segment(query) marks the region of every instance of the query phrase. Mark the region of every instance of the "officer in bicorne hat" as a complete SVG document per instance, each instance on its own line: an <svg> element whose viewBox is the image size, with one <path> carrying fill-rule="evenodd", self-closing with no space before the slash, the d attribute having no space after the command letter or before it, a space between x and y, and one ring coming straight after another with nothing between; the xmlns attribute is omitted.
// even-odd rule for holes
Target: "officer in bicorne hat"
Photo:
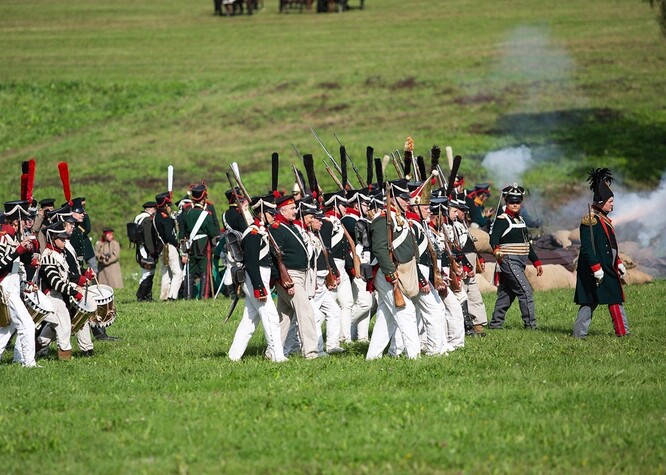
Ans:
<svg viewBox="0 0 666 475"><path fill-rule="evenodd" d="M593 195L593 203L589 212L583 217L580 227L581 248L577 268L577 280L574 301L580 306L573 330L573 335L579 339L587 336L593 313L598 305L608 305L616 336L621 337L629 334L629 328L626 314L623 307L624 297L622 286L622 276L626 273L626 269L619 256L618 245L613 225L608 215L614 209L614 195L609 185L614 181L609 168L591 169L588 179Z"/></svg>

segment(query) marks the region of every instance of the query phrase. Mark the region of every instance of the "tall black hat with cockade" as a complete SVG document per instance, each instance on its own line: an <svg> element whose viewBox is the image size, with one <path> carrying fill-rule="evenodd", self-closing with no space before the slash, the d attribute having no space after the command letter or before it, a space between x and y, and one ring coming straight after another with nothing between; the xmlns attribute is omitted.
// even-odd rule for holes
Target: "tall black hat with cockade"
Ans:
<svg viewBox="0 0 666 475"><path fill-rule="evenodd" d="M602 204L615 195L613 193L609 186L615 181L609 168L597 168L590 170L587 180L590 184L590 188L593 192L593 201L597 204Z"/></svg>

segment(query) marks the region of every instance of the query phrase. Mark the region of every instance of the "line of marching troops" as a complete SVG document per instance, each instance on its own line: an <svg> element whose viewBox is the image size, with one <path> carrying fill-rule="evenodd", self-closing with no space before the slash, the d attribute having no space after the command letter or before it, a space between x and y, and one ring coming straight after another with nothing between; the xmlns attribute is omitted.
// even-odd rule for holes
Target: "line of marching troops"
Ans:
<svg viewBox="0 0 666 475"><path fill-rule="evenodd" d="M66 163L59 164L64 181L66 202L60 208L55 208L55 199L42 199L39 204L32 198L35 164L34 159L23 163L21 181L21 199L4 202L4 211L0 217L0 357L7 347L13 335L16 335L13 361L27 367L38 367L35 358L49 354L51 343L56 342L58 359L69 360L72 356L71 335L76 335L80 356L94 356L93 334L97 339L115 340L102 325L90 325L89 318L98 310L92 294L99 295L99 284L96 278L97 260L88 234L91 228L89 218L85 211L85 197L71 199L69 195L68 171Z"/></svg>
<svg viewBox="0 0 666 475"><path fill-rule="evenodd" d="M491 214L482 208L489 187L482 184L469 193L463 187L458 160L447 181L439 167L440 148L433 147L429 172L422 157L412 157L413 142L407 140L403 157L393 161L399 178L384 181L386 160L373 157L373 148L366 149L367 179L362 180L354 166L361 188L352 188L346 176L346 148L340 147L339 191L323 193L317 180L312 155L302 156L307 178L293 165L294 185L290 195L278 190L279 156L273 153L271 191L266 195L250 197L242 182L237 165L231 166L230 189L226 193L230 206L222 215L223 231L219 245L215 209L207 199L205 183L192 186L186 197L174 206L169 191L155 196L135 219L138 261L143 271L136 297L140 300L152 300L153 277L161 257L161 300L192 298L197 281L199 299L216 295L222 287L233 300L230 317L241 293L245 295L243 312L228 355L233 360L241 359L258 324L262 325L267 344L266 357L276 362L298 353L309 359L344 351L346 342L368 341L367 359L380 358L388 347L388 354L415 358L421 355L444 355L464 346L465 336L485 336L485 327L501 328L508 308L518 298L525 328L536 328L533 294L523 270L530 259L540 275L543 269L529 241L526 225L519 212L525 190L515 184L501 191L505 205L497 217L491 239L501 275L497 304L489 324L475 275L485 267L468 229L470 214L484 220ZM226 271L217 290L212 284L211 257L215 248L221 249ZM376 320L370 336L370 321L373 314Z"/></svg>

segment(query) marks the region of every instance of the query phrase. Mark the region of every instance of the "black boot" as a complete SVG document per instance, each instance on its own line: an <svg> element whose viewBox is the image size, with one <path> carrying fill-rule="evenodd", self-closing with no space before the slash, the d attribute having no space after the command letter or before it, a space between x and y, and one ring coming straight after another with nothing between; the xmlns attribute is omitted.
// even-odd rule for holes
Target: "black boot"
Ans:
<svg viewBox="0 0 666 475"><path fill-rule="evenodd" d="M111 336L107 334L106 329L107 328L101 327L90 326L93 334L97 340L101 340L116 341L122 339L119 337Z"/></svg>
<svg viewBox="0 0 666 475"><path fill-rule="evenodd" d="M474 329L471 317L470 318L468 307L468 302L466 301L461 304L464 318L464 324L465 332L466 336L474 336Z"/></svg>
<svg viewBox="0 0 666 475"><path fill-rule="evenodd" d="M142 301L153 301L152 296L153 276L150 276L140 283L139 287L136 293L137 301L141 302Z"/></svg>

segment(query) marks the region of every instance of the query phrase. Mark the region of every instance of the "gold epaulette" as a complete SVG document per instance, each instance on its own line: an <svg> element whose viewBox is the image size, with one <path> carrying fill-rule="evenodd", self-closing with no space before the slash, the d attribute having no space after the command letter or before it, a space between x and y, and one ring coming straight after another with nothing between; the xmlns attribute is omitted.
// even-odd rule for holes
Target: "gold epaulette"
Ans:
<svg viewBox="0 0 666 475"><path fill-rule="evenodd" d="M598 221L595 215L589 216L591 215L587 214L582 217L581 223L585 226L589 226L592 225L592 226L596 225Z"/></svg>

